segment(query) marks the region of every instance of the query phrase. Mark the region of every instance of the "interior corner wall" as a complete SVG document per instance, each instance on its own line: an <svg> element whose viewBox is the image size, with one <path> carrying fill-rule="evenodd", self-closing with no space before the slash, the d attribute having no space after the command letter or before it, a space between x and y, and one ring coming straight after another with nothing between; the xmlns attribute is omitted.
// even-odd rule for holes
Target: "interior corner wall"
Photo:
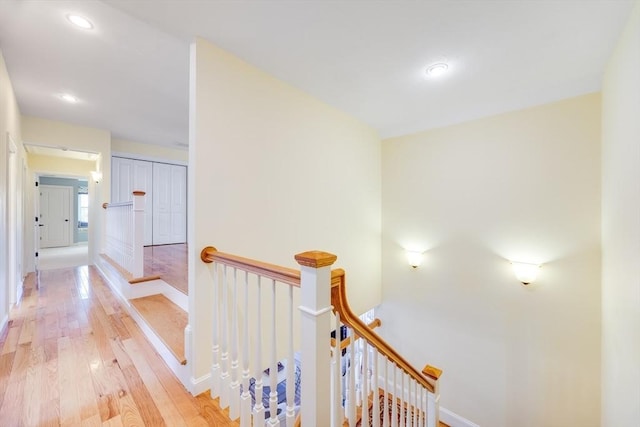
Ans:
<svg viewBox="0 0 640 427"><path fill-rule="evenodd" d="M593 94L382 142L382 264L383 302L378 314L382 321L381 333L412 363L420 368L428 363L442 368L440 406L480 425L494 427L599 426L600 409L600 94ZM538 280L526 287L515 278L509 260L542 264ZM406 262L405 249L426 250L423 265L413 270Z"/></svg>
<svg viewBox="0 0 640 427"><path fill-rule="evenodd" d="M380 143L376 132L355 119L282 82L202 39L197 39L192 46L189 163L189 224L190 276L190 326L201 329L193 331L193 337L201 351L194 375L203 375L209 370L211 357L210 284L207 267L199 260L199 251L210 244L223 251L299 269L293 257L296 253L317 249L337 254L338 260L334 266L344 268L347 274L349 298L355 310L361 312L378 304L380 300Z"/></svg>
<svg viewBox="0 0 640 427"><path fill-rule="evenodd" d="M640 2L636 2L636 6L607 66L603 82L602 159L602 234L603 245L602 306L602 426L630 427L637 426L640 419L640 153Z"/></svg>
<svg viewBox="0 0 640 427"><path fill-rule="evenodd" d="M3 56L0 49L0 331L5 326L8 319L10 301L9 300L9 292L8 275L9 267L7 263L10 237L7 232L8 215L7 208L8 192L7 161L8 157L8 134L10 134L17 147L16 162L17 171L21 170L24 157L24 151L22 147L20 112ZM15 194L15 200L20 200L20 197L24 197L24 189L20 187L18 191L22 191L22 196ZM23 236L19 232L18 239L22 239L25 244ZM21 218L17 220L22 224Z"/></svg>
<svg viewBox="0 0 640 427"><path fill-rule="evenodd" d="M86 151L100 154L100 158L96 163L96 169L100 169L103 175L102 179L98 184L89 178L89 221L90 225L88 233L88 248L90 259L94 259L102 249L102 238L104 234L105 214L101 206L105 202L109 202L110 196L111 170L111 136L109 131L29 116L22 116L22 132L23 140L28 143L52 147L66 147L71 150ZM32 167L34 173L42 172Z"/></svg>

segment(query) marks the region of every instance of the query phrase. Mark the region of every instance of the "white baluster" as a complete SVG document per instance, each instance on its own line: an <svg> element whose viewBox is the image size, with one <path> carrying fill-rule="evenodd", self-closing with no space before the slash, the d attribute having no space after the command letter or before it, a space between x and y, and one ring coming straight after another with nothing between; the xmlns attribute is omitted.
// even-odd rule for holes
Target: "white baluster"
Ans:
<svg viewBox="0 0 640 427"><path fill-rule="evenodd" d="M231 351L231 373L230 396L230 400L229 415L230 419L235 420L240 416L240 401L239 378L238 341L238 314L237 291L237 269L233 267L232 311L232 319L230 343Z"/></svg>
<svg viewBox="0 0 640 427"><path fill-rule="evenodd" d="M362 425L366 426L370 426L369 419L369 397L368 382L369 376L368 357L369 349L367 341L363 337L360 341L362 342L362 379L361 384L362 402Z"/></svg>
<svg viewBox="0 0 640 427"><path fill-rule="evenodd" d="M277 385L278 371L277 366L278 362L277 358L276 327L276 295L275 280L271 279L272 306L271 315L271 365L269 375L270 384L269 405L270 416L269 423L270 426L279 426L280 424L277 415L278 398L277 395Z"/></svg>
<svg viewBox="0 0 640 427"><path fill-rule="evenodd" d="M355 343L357 337L354 330L350 329L349 359L349 367L348 371L349 375L349 383L347 397L347 403L349 426L352 427L356 425L356 410L357 402L356 382L355 380L356 374Z"/></svg>
<svg viewBox="0 0 640 427"><path fill-rule="evenodd" d="M249 370L249 324L248 320L249 306L249 301L248 272L244 271L244 319L242 353L242 363L243 367L242 376L242 389L241 402L240 427L249 427L251 420L251 398L249 390L250 371Z"/></svg>
<svg viewBox="0 0 640 427"><path fill-rule="evenodd" d="M371 364L372 368L372 386L373 402L372 419L372 423L373 427L380 427L380 401L378 379L378 354L377 350L373 347L372 354L373 359Z"/></svg>
<svg viewBox="0 0 640 427"><path fill-rule="evenodd" d="M219 272L218 263L214 262L212 267L213 275L213 296L214 300L212 305L213 325L212 350L212 358L213 358L211 370L211 388L210 393L212 398L216 398L220 396L220 354L219 335L220 321L219 310L220 304L219 281Z"/></svg>
<svg viewBox="0 0 640 427"><path fill-rule="evenodd" d="M390 427L390 410L389 403L390 393L389 393L391 377L389 374L389 361L385 356L384 359L384 403L384 418L383 427Z"/></svg>
<svg viewBox="0 0 640 427"><path fill-rule="evenodd" d="M398 395L397 378L397 368L394 362L392 362L392 368L393 372L392 381L392 391L393 391L392 395L393 399L391 403L392 407L392 411L391 422L392 427L398 427L398 416L399 418L397 401L399 394Z"/></svg>
<svg viewBox="0 0 640 427"><path fill-rule="evenodd" d="M264 427L265 413L265 409L263 403L263 392L262 369L262 330L261 326L262 320L261 312L262 298L261 296L262 292L261 276L257 276L257 296L256 337L255 368L254 373L255 383L255 387L254 391L255 399L253 422L253 427Z"/></svg>
<svg viewBox="0 0 640 427"><path fill-rule="evenodd" d="M406 422L406 411L405 409L407 400L406 395L405 381L407 377L406 373L402 370L400 370L401 382L399 397L400 397L400 403L399 412L400 418L399 425L403 427L407 427Z"/></svg>
<svg viewBox="0 0 640 427"><path fill-rule="evenodd" d="M288 285L288 305L287 309L288 313L288 335L289 347L287 369L286 392L286 426L290 427L294 425L295 419L295 370L293 325L294 321L293 292L293 287Z"/></svg>
<svg viewBox="0 0 640 427"><path fill-rule="evenodd" d="M221 324L221 362L220 397L219 404L222 409L226 409L229 405L229 390L230 386L229 359L228 345L229 339L228 332L228 289L227 266L224 264L223 269L222 301Z"/></svg>
<svg viewBox="0 0 640 427"><path fill-rule="evenodd" d="M342 427L344 418L344 413L342 409L342 378L340 328L341 328L340 319L340 315L336 311L335 318L335 330L336 332L335 345L332 352L332 369L331 373L332 383L331 382L332 398L331 413L332 427ZM286 427L290 427L288 423Z"/></svg>

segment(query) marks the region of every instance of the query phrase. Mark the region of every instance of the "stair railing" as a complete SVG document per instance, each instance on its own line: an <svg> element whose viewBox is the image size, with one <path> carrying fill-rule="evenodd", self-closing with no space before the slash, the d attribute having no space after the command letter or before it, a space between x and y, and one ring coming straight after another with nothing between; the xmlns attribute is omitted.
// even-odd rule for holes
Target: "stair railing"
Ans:
<svg viewBox="0 0 640 427"><path fill-rule="evenodd" d="M366 324L351 310L346 297L346 283L344 271L339 269L332 272L331 301L335 315L335 331L348 327L348 338L339 346L337 340L332 348L332 393L333 401L332 425L389 427L406 426L416 426L437 427L439 422L439 393L438 380L442 371L427 364L421 373L404 359L401 355ZM348 342L348 351L344 352L344 342Z"/></svg>
<svg viewBox="0 0 640 427"><path fill-rule="evenodd" d="M142 277L144 272L144 256L143 252L144 242L144 191L133 191L132 200L127 202L113 203L106 203L102 205L106 210L106 221L104 253L113 261L119 265L134 278Z"/></svg>
<svg viewBox="0 0 640 427"><path fill-rule="evenodd" d="M386 390L385 398L394 399L400 397L395 383L379 384L377 378L382 361L397 368L414 380L414 387L405 394L414 399L403 404L415 417L416 425L432 426L433 417L427 403L438 401L426 395L437 390L437 381L424 376L413 368L351 312L345 299L343 270L330 270L337 256L324 252L312 251L299 254L294 257L301 267L296 270L217 251L214 247L205 247L201 253L202 262L209 263L214 297L212 302L213 326L212 342L211 397L218 398L221 409L228 409L231 420L239 419L241 427L258 426L342 426L344 422L344 404L350 412L350 425L355 425L351 414L358 405L362 414L368 413L368 404L362 411L362 403L372 399L374 406L379 393L373 390ZM337 314L339 325L345 324L354 331L349 342L349 355L353 360L348 367L350 387L346 389L337 375L342 347L332 349L330 334L334 329L333 310ZM356 363L356 354L372 354L372 360L364 356ZM398 426L397 421L390 424L364 424L360 425ZM346 345L346 341L333 340L335 346ZM355 350L355 345L366 345L360 353ZM372 373L356 376L356 365L360 371Z"/></svg>

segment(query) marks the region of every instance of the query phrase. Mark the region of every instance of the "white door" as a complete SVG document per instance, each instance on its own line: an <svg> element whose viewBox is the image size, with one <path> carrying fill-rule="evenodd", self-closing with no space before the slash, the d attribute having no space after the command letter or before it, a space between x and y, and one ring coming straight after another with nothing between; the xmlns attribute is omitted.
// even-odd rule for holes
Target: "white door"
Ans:
<svg viewBox="0 0 640 427"><path fill-rule="evenodd" d="M152 214L153 200L153 191L152 187L153 179L153 163L148 161L134 160L133 163L133 180L132 191L143 191L146 193L144 197L145 204L144 209L144 245L148 246L153 244L153 218Z"/></svg>
<svg viewBox="0 0 640 427"><path fill-rule="evenodd" d="M186 242L186 166L154 163L153 168L153 245L169 244Z"/></svg>
<svg viewBox="0 0 640 427"><path fill-rule="evenodd" d="M134 178L134 160L124 158L112 157L112 174L111 201L112 203L132 201L132 191L135 190L132 186Z"/></svg>
<svg viewBox="0 0 640 427"><path fill-rule="evenodd" d="M72 241L72 230L71 225L75 223L72 211L73 202L72 198L73 194L73 187L41 185L40 187L40 216L39 220L40 230L40 248L69 246Z"/></svg>

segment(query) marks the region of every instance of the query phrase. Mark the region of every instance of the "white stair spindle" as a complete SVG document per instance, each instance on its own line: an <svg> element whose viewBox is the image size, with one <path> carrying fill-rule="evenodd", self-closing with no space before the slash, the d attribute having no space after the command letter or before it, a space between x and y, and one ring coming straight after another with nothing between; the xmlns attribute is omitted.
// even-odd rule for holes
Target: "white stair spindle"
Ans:
<svg viewBox="0 0 640 427"><path fill-rule="evenodd" d="M214 300L212 306L213 323L212 354L213 358L211 370L211 388L210 393L212 398L216 398L220 396L220 356L219 333L220 324L219 313L220 304L219 283L219 272L218 263L214 262L212 267L213 273L213 294Z"/></svg>
<svg viewBox="0 0 640 427"><path fill-rule="evenodd" d="M370 426L369 419L369 397L368 382L369 376L368 357L369 349L367 341L363 337L360 341L362 342L362 373L361 388L362 398L361 396L362 404L362 425L366 426Z"/></svg>
<svg viewBox="0 0 640 427"><path fill-rule="evenodd" d="M229 363L228 340L228 289L227 266L223 266L222 295L221 304L222 302L221 325L221 360L220 397L219 404L222 409L226 409L229 405L230 382Z"/></svg>
<svg viewBox="0 0 640 427"><path fill-rule="evenodd" d="M288 336L289 346L287 366L286 393L286 426L293 426L295 419L295 371L294 348L294 332L293 325L294 321L293 290L293 286L288 286L288 304L287 308L288 314Z"/></svg>
<svg viewBox="0 0 640 427"><path fill-rule="evenodd" d="M355 342L357 338L354 330L350 328L349 360L349 367L348 371L349 377L349 381L347 397L347 402L349 426L354 427L356 423L356 411L357 401L356 382L355 380L356 374Z"/></svg>
<svg viewBox="0 0 640 427"><path fill-rule="evenodd" d="M270 413L269 426L279 426L279 420L277 416L278 404L277 389L278 367L277 353L276 326L276 295L275 280L271 279L272 308L271 313L271 364L269 372L270 387L269 402L269 409Z"/></svg>
<svg viewBox="0 0 640 427"><path fill-rule="evenodd" d="M371 363L372 371L372 384L371 382L373 399L372 420L372 427L380 427L380 398L378 380L378 351L374 348L372 352L372 356L373 358Z"/></svg>
<svg viewBox="0 0 640 427"><path fill-rule="evenodd" d="M335 316L335 345L332 351L332 367L331 376L332 380L331 387L332 394L331 415L331 427L342 427L343 423L344 415L342 408L342 383L341 348L340 331L341 327L340 320L340 315L336 311Z"/></svg>
<svg viewBox="0 0 640 427"><path fill-rule="evenodd" d="M383 357L384 371L384 420L383 427L390 427L390 409L389 405L390 393L389 394L391 377L389 373L389 360L385 357Z"/></svg>
<svg viewBox="0 0 640 427"><path fill-rule="evenodd" d="M254 371L255 385L254 393L255 397L255 402L253 420L253 427L264 427L265 413L265 409L263 403L262 358L262 331L261 327L262 319L261 313L262 297L262 289L261 276L257 276L257 293L256 324L255 367Z"/></svg>
<svg viewBox="0 0 640 427"><path fill-rule="evenodd" d="M249 306L249 299L248 274L245 270L244 275L244 317L242 355L242 363L243 367L242 376L242 389L240 411L240 427L250 427L251 417L251 396L249 390L250 371L249 370L249 324L248 320Z"/></svg>
<svg viewBox="0 0 640 427"><path fill-rule="evenodd" d="M231 372L230 397L229 418L236 421L240 415L240 401L239 378L238 342L238 317L237 286L237 269L233 268L232 311L232 321L230 335L231 359Z"/></svg>
<svg viewBox="0 0 640 427"><path fill-rule="evenodd" d="M392 389L393 393L392 394L393 399L391 403L392 407L391 423L392 427L398 427L398 419L399 417L397 400L399 395L398 391L397 382L397 367L393 361L392 364L392 370L393 374L392 379Z"/></svg>

